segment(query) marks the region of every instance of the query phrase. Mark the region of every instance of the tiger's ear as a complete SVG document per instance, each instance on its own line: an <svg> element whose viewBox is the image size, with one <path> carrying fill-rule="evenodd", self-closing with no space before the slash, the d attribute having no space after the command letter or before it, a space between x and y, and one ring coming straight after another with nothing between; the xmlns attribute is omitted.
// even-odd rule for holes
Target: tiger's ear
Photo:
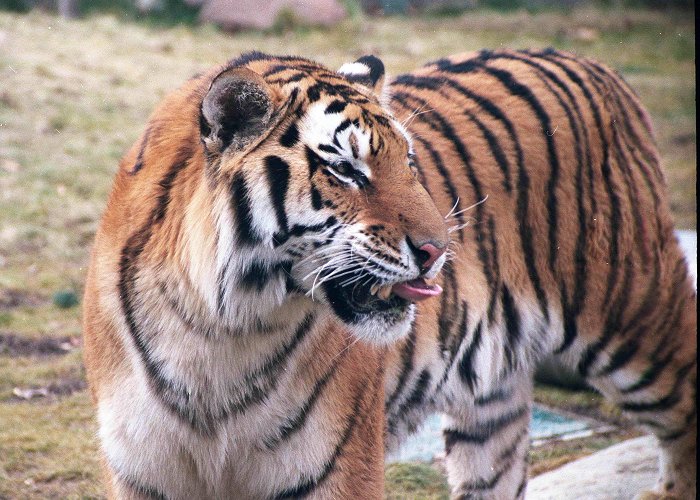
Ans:
<svg viewBox="0 0 700 500"><path fill-rule="evenodd" d="M230 148L241 150L261 136L269 126L274 107L269 87L260 75L246 68L235 68L224 71L214 78L207 93L202 102L200 117L200 132L205 148L210 155L218 155Z"/></svg>
<svg viewBox="0 0 700 500"><path fill-rule="evenodd" d="M372 55L367 55L358 59L352 63L346 63L337 71L351 82L363 85L374 91L378 95L382 95L385 77L385 72L384 65L380 59Z"/></svg>

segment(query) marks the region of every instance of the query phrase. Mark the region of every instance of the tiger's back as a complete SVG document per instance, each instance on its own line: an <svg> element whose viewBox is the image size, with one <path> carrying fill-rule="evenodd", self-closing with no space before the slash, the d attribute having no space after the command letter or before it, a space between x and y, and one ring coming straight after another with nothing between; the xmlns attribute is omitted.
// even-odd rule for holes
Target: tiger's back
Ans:
<svg viewBox="0 0 700 500"><path fill-rule="evenodd" d="M392 81L392 106L413 134L421 178L442 213L451 213L455 258L447 263L442 275L443 296L440 303L425 304L408 339L395 351L387 382L387 408L390 444L416 427L426 411L438 409L449 415L445 435L451 486L458 494L506 498L524 493L526 434L531 395L531 373L537 361L553 352L660 438L662 453L662 478L657 490L682 497L694 490L695 439L696 335L695 294L682 253L673 234L663 178L649 120L635 95L617 74L595 62L551 50L539 52L495 51L442 59Z"/></svg>

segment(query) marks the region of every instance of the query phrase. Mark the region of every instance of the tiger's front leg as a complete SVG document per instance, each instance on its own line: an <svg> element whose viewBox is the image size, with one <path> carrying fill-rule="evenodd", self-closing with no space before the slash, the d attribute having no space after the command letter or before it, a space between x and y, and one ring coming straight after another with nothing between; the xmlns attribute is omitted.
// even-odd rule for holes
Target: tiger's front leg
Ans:
<svg viewBox="0 0 700 500"><path fill-rule="evenodd" d="M443 433L445 441L446 463L449 484L454 498L463 499L509 499L524 498L527 479L526 454L529 446L528 431L531 409L532 381L530 372L516 371L498 384L496 389L475 396L471 404L453 405L446 411Z"/></svg>

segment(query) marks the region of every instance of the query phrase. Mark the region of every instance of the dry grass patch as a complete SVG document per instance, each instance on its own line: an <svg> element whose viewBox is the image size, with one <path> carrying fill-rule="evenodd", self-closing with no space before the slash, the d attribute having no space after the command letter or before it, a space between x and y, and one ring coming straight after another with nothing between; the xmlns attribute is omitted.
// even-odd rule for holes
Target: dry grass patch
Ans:
<svg viewBox="0 0 700 500"><path fill-rule="evenodd" d="M631 12L576 10L571 13L514 13L470 12L461 17L432 19L352 19L332 31L308 30L266 34L250 32L229 36L209 27L157 27L121 21L112 16L96 15L82 20L67 21L41 13L19 15L0 12L0 274L0 332L33 341L45 336L77 338L80 334L80 307L60 309L50 299L59 290L81 292L90 245L119 159L141 131L150 112L163 95L194 74L248 50L300 54L335 67L362 54L374 53L383 58L389 71L396 74L440 56L484 48L553 46L597 58L622 71L652 113L669 182L674 216L682 227L695 227L695 28L692 16L646 11ZM97 470L93 412L85 391L23 402L12 397L14 387L39 387L84 380L79 348L65 355L37 356L0 356L0 497L43 498L93 496L101 494ZM389 498L444 498L444 483L423 468L392 466L388 471ZM570 406L577 396L549 394L546 404Z"/></svg>

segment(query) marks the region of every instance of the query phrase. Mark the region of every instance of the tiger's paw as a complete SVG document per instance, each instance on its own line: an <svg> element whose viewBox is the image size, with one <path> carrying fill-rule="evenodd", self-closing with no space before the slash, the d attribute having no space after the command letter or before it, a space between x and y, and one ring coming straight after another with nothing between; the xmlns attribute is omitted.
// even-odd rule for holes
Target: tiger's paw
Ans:
<svg viewBox="0 0 700 500"><path fill-rule="evenodd" d="M672 496L666 493L653 491L654 490L649 490L638 493L634 498L634 500L678 500L681 498L676 496Z"/></svg>
<svg viewBox="0 0 700 500"><path fill-rule="evenodd" d="M695 499L695 493L688 488L682 488L672 482L667 482L659 481L654 489L640 492L634 498L634 500L676 500Z"/></svg>

